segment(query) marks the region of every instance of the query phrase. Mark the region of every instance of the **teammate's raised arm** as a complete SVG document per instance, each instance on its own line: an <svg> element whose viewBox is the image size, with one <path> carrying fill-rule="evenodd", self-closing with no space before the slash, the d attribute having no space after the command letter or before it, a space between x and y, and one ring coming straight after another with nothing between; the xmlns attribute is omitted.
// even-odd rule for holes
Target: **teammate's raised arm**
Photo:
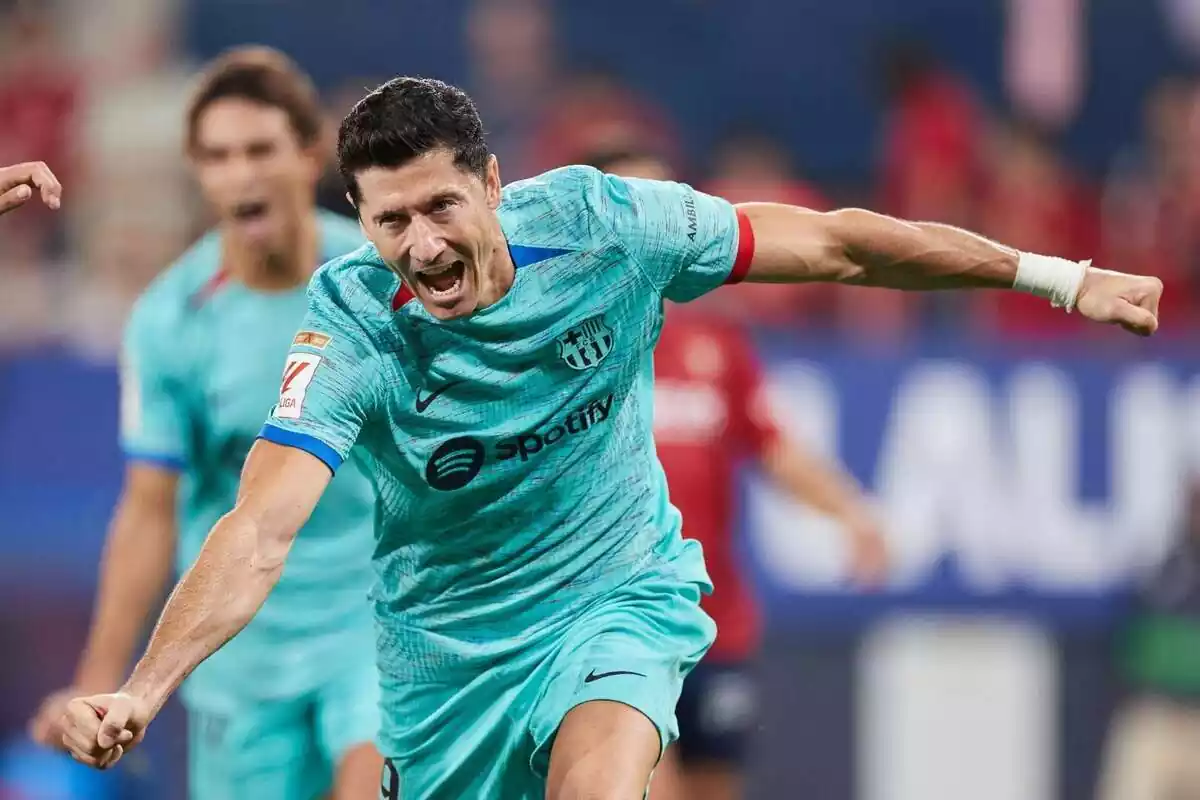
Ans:
<svg viewBox="0 0 1200 800"><path fill-rule="evenodd" d="M747 221L753 238L753 256L745 280L760 282L796 282L821 281L916 290L968 288L1010 288L1037 294L1068 310L1074 308L1093 321L1117 324L1132 332L1148 336L1158 328L1157 312L1163 284L1157 278L1131 275L1093 268L1085 263L1017 251L970 232L942 224L906 221L855 208L824 213L778 204L754 203L737 206L738 213Z"/></svg>
<svg viewBox="0 0 1200 800"><path fill-rule="evenodd" d="M146 652L120 692L73 699L66 709L63 743L76 759L93 766L110 767L122 754L118 748L135 742L166 700L192 670L242 629L253 617L279 578L294 537L312 512L332 475L325 462L298 449L261 441L254 446L246 462L237 505L213 527L194 565L185 573L164 609Z"/></svg>

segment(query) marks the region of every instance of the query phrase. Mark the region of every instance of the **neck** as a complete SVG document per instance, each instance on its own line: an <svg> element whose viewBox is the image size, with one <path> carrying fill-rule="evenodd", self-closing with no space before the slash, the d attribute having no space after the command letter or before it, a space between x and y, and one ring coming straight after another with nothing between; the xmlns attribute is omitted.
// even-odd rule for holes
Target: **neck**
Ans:
<svg viewBox="0 0 1200 800"><path fill-rule="evenodd" d="M309 212L302 215L286 233L283 246L273 250L263 250L251 247L235 236L223 236L223 262L232 277L252 289L275 291L290 289L307 282L319 260L320 238L316 213Z"/></svg>
<svg viewBox="0 0 1200 800"><path fill-rule="evenodd" d="M492 253L480 276L481 286L479 308L487 307L499 301L510 289L515 279L515 265L510 254L507 242L502 230L497 223L493 238Z"/></svg>

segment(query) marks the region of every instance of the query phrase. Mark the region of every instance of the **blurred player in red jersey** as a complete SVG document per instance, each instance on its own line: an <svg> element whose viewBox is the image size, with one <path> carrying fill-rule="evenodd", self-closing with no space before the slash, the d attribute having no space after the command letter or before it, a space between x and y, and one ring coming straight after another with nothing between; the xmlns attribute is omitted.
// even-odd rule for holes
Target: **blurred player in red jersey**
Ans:
<svg viewBox="0 0 1200 800"><path fill-rule="evenodd" d="M23 205L37 193L41 196L42 202L51 209L58 209L60 205L62 188L57 179L45 163L39 162L29 162L0 168L0 215Z"/></svg>
<svg viewBox="0 0 1200 800"><path fill-rule="evenodd" d="M683 536L701 541L715 592L702 603L719 628L714 645L685 682L677 709L680 737L655 772L651 800L736 800L742 796L742 769L749 737L757 716L751 665L759 649L760 629L759 612L753 592L740 573L734 551L733 523L737 465L744 459L755 460L763 472L800 501L839 520L850 540L854 577L866 586L880 582L886 565L886 550L877 524L857 483L841 467L818 457L780 433L770 415L762 373L749 339L737 328L678 305L670 305L655 353L655 444L667 478L672 503L683 513ZM594 156L588 161L598 169L625 177L670 179L670 170L663 161L639 149L629 149Z"/></svg>

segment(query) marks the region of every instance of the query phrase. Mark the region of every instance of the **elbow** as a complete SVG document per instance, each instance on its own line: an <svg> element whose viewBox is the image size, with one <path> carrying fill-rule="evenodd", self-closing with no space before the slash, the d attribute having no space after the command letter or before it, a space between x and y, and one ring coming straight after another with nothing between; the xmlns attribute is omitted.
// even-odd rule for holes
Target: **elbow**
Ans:
<svg viewBox="0 0 1200 800"><path fill-rule="evenodd" d="M283 561L261 555L256 552L244 562L247 568L242 571L243 577L227 596L228 601L226 608L228 622L240 629L250 622L257 613L281 577L283 570Z"/></svg>
<svg viewBox="0 0 1200 800"><path fill-rule="evenodd" d="M825 213L827 237L827 258L837 272L835 280L847 284L873 286L890 285L880 270L889 266L889 260L882 258L880 254L888 251L887 238L895 233L888 228L897 224L910 225L862 208L845 208Z"/></svg>
<svg viewBox="0 0 1200 800"><path fill-rule="evenodd" d="M251 616L280 578L293 537L269 523L235 507L214 529L205 548L216 562L219 570L240 576L236 581L244 590L234 592L233 605L240 605L243 599L250 608Z"/></svg>
<svg viewBox="0 0 1200 800"><path fill-rule="evenodd" d="M876 215L869 211L858 208L845 208L823 213L826 235L823 242L823 261L826 266L825 273L828 279L845 284L868 284L869 276L866 261L864 257L860 234L871 222Z"/></svg>
<svg viewBox="0 0 1200 800"><path fill-rule="evenodd" d="M284 536L275 531L259 529L256 534L250 560L250 565L255 583L263 585L267 592L277 583L282 574L291 545L292 537Z"/></svg>

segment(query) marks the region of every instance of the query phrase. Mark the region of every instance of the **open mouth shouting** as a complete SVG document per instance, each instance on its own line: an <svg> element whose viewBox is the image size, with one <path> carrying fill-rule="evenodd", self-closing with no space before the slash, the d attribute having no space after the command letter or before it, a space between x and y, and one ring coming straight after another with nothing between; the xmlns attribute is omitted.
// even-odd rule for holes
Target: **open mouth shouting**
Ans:
<svg viewBox="0 0 1200 800"><path fill-rule="evenodd" d="M447 310L453 309L466 298L470 277L464 260L455 260L442 264L422 267L413 271L415 287L425 300L437 307Z"/></svg>
<svg viewBox="0 0 1200 800"><path fill-rule="evenodd" d="M254 238L263 238L269 233L270 213L270 204L264 200L242 201L233 207L231 215L235 225L248 235Z"/></svg>

